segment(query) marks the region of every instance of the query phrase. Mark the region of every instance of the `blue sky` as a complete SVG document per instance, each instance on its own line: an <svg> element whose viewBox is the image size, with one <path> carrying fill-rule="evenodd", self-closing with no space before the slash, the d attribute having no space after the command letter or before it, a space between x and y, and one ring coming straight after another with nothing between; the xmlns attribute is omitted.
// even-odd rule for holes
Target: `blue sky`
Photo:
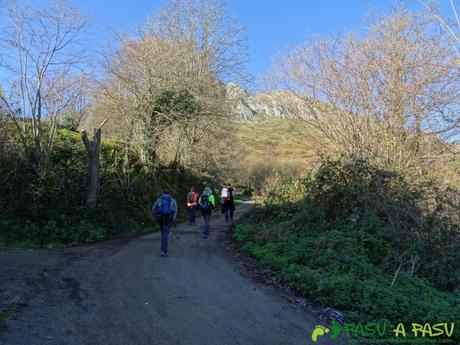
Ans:
<svg viewBox="0 0 460 345"><path fill-rule="evenodd" d="M418 10L424 9L417 0L226 0L229 14L237 19L245 27L249 48L249 59L247 67L247 71L255 76L261 76L270 69L272 58L280 49L292 46L305 40L308 33L321 35L325 36L351 29L358 29L365 14L373 8L385 13L391 9L392 4L405 3ZM99 52L113 37L110 30L127 31L145 22L146 18L165 4L168 0L70 0L71 3L90 16L92 24L90 34L90 44L92 52ZM448 0L438 0L444 13L451 14ZM30 0L42 4L53 0Z"/></svg>
<svg viewBox="0 0 460 345"><path fill-rule="evenodd" d="M397 4L403 2L419 10L423 9L417 0L226 0L229 14L237 18L245 28L249 46L249 60L247 68L250 73L256 76L261 76L270 69L272 58L281 48L290 47L305 40L307 33L323 35L328 35L350 29L359 28L363 16L371 9L376 9L383 12L388 12L393 4ZM83 11L89 14L92 20L92 25L90 35L90 43L94 51L98 51L111 38L110 29L121 31L132 29L137 25L143 23L149 15L165 4L168 0L133 0L129 1L113 0L69 0ZM449 0L438 0L446 13L450 13L449 8Z"/></svg>
<svg viewBox="0 0 460 345"><path fill-rule="evenodd" d="M281 48L302 42L308 33L326 35L359 26L361 18L371 8L376 8L383 11L389 11L391 4L391 0L329 0L325 1L307 0L264 0L226 0L229 14L237 18L245 28L249 47L249 54L248 71L258 77L270 69L272 56ZM166 0L137 0L133 1L87 0L73 1L82 10L90 14L93 23L91 35L95 46L107 41L109 27L119 30L128 30L144 22L149 15L166 3Z"/></svg>

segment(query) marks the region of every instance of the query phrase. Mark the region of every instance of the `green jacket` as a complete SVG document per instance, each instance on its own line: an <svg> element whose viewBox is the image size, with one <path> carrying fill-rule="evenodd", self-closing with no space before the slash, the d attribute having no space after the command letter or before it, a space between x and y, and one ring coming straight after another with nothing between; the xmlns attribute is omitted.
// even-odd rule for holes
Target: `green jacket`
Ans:
<svg viewBox="0 0 460 345"><path fill-rule="evenodd" d="M213 194L212 194L208 196L209 201L213 206L214 208L215 206L215 198ZM200 196L198 203L199 204L201 204L201 200L202 196Z"/></svg>

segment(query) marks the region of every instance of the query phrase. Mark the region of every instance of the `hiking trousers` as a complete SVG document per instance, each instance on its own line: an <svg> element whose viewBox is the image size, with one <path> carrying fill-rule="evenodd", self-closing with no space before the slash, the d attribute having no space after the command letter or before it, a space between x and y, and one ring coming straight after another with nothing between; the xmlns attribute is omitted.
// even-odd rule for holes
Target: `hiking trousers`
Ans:
<svg viewBox="0 0 460 345"><path fill-rule="evenodd" d="M210 224L211 214L205 214L203 215L204 223L204 227L203 234L207 236L209 235L210 229Z"/></svg>
<svg viewBox="0 0 460 345"><path fill-rule="evenodd" d="M161 230L161 251L165 253L169 252L168 251L168 242L169 232L172 224L170 224L172 223L167 221L163 223L163 226Z"/></svg>
<svg viewBox="0 0 460 345"><path fill-rule="evenodd" d="M189 206L188 209L188 217L190 224L194 224L196 219L196 212L197 206L195 205L193 206Z"/></svg>
<svg viewBox="0 0 460 345"><path fill-rule="evenodd" d="M172 216L162 215L158 215L157 218L161 228L161 251L165 253L167 253L168 249L168 242L169 232L173 222L172 220Z"/></svg>
<svg viewBox="0 0 460 345"><path fill-rule="evenodd" d="M231 208L230 210L226 210L224 213L225 219L225 221L233 220L233 212L234 212Z"/></svg>

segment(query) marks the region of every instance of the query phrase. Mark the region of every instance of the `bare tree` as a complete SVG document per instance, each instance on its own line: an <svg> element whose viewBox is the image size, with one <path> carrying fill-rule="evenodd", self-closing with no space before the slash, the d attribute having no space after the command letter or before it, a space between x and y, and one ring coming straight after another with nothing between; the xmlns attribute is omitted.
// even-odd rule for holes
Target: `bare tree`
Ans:
<svg viewBox="0 0 460 345"><path fill-rule="evenodd" d="M366 36L361 37L352 33L332 39L311 38L307 43L296 48L285 57L278 59L276 81L295 95L308 107L309 111L298 115L317 130L317 136L324 145L339 151L379 160L387 166L405 168L418 163L432 161L443 151L451 149L446 141L459 133L460 117L457 110L460 103L460 67L451 43L433 20L423 15L408 12L403 9L396 9L389 17L376 19L371 25Z"/></svg>
<svg viewBox="0 0 460 345"><path fill-rule="evenodd" d="M241 29L234 21L226 15L223 3L217 0L202 0L198 1L186 0L173 0L163 9L150 18L149 22L137 29L133 35L120 37L120 47L110 58L106 64L107 77L97 92L104 96L99 98L98 107L99 118L103 118L105 111L112 109L117 116L107 129L122 135L140 149L142 160L154 164L161 158L175 165L179 165L190 161L189 156L190 148L195 147L203 136L211 133L220 121L228 115L228 108L223 80L238 79L243 77L245 52ZM163 156L159 157L159 150L163 150Z"/></svg>
<svg viewBox="0 0 460 345"><path fill-rule="evenodd" d="M454 0L450 0L450 4L452 12L454 19L452 20L442 15L434 3L429 3L422 0L418 0L428 11L430 15L438 21L441 26L447 33L451 38L455 47L457 53L460 57L460 18L458 10L456 7Z"/></svg>
<svg viewBox="0 0 460 345"><path fill-rule="evenodd" d="M231 80L236 82L245 80L246 76L242 67L246 60L246 41L243 35L244 30L233 17L227 16L225 4L222 0L171 0L166 6L151 17L145 30L147 34L167 42L175 42L189 52L189 59L185 67L189 70L193 70L196 75L206 77L210 74L217 79L225 81Z"/></svg>
<svg viewBox="0 0 460 345"><path fill-rule="evenodd" d="M0 36L0 67L6 74L9 82L1 99L7 111L9 118L14 122L21 137L25 150L31 138L34 156L35 165L39 166L43 153L48 151L52 145L59 116L78 100L83 83L86 79L86 75L79 70L80 64L83 56L82 45L78 38L88 26L88 20L75 9L65 2L55 2L45 9L36 8L19 1L12 1L3 9L2 14L6 24L2 29Z"/></svg>

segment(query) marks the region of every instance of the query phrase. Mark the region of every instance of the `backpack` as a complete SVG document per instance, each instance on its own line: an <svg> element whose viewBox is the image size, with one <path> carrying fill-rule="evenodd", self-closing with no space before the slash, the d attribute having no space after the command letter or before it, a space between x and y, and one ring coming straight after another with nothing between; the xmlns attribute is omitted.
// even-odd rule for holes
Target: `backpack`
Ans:
<svg viewBox="0 0 460 345"><path fill-rule="evenodd" d="M172 200L170 196L168 195L163 195L160 199L160 201L157 207L157 213L160 215L170 215L174 213L174 212L171 207Z"/></svg>
<svg viewBox="0 0 460 345"><path fill-rule="evenodd" d="M194 201L194 195L195 197L194 193L195 194L194 192L189 192L187 195L187 202L189 203L193 203Z"/></svg>
<svg viewBox="0 0 460 345"><path fill-rule="evenodd" d="M207 195L202 195L200 201L200 207L201 211L206 212L207 212L211 211L212 207L212 205L210 201L209 200L209 196Z"/></svg>
<svg viewBox="0 0 460 345"><path fill-rule="evenodd" d="M227 191L228 197L231 200L235 199L234 198L234 190L231 186L230 189L229 187Z"/></svg>
<svg viewBox="0 0 460 345"><path fill-rule="evenodd" d="M222 190L221 194L221 198L224 199L224 200L229 198L229 193L227 188L225 186Z"/></svg>

